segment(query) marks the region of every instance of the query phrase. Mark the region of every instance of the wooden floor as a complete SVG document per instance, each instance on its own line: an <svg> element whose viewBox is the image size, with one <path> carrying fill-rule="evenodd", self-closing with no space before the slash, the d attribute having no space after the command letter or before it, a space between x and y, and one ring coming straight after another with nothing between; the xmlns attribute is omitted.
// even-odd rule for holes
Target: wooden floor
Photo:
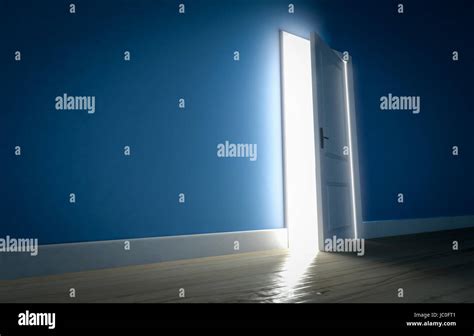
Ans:
<svg viewBox="0 0 474 336"><path fill-rule="evenodd" d="M366 241L364 257L358 257L353 254L320 252L314 257L295 255L286 250L280 250L187 260L33 278L28 278L12 281L0 281L0 302L474 302L474 229L458 230L388 238ZM459 251L452 251L452 240L459 240ZM76 288L76 298L69 298L69 288ZM404 298L397 298L398 288L404 289ZM185 298L179 298L180 287L185 290Z"/></svg>

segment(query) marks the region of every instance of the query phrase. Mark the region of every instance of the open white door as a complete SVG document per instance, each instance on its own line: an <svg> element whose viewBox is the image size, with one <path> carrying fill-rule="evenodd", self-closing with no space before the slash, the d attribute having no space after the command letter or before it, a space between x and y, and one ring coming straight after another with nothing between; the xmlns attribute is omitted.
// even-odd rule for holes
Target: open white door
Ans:
<svg viewBox="0 0 474 336"><path fill-rule="evenodd" d="M320 247L323 248L325 238L357 238L357 229L360 219L358 188L358 183L355 179L355 168L357 164L357 140L355 134L355 117L353 100L352 69L351 59L343 60L343 55L327 46L318 35L313 33L311 37L311 46L313 89L314 123L316 155L316 170L319 228Z"/></svg>
<svg viewBox="0 0 474 336"><path fill-rule="evenodd" d="M329 48L316 34L312 34L310 40L285 32L281 32L283 127L285 206L285 221L288 228L290 248L309 250L324 249L326 238L358 238L357 226L361 223L358 172L357 143L352 78L352 65L350 57L345 61L340 53Z"/></svg>

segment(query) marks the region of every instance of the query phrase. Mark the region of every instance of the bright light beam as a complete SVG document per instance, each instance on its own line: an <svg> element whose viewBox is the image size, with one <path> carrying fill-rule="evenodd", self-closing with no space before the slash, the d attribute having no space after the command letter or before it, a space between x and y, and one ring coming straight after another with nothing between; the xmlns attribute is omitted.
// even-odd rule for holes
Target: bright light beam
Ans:
<svg viewBox="0 0 474 336"><path fill-rule="evenodd" d="M347 68L347 61L343 60L344 66L344 72L345 92L346 108L348 124L348 130L350 157L349 156L350 166L351 186L352 204L352 208L354 231L354 238L358 238L357 229L357 221L355 199L354 177L353 160L352 134L351 131L352 128L351 123L351 117L349 97L348 79Z"/></svg>
<svg viewBox="0 0 474 336"><path fill-rule="evenodd" d="M282 51L281 55L282 61L283 128L284 162L285 201L285 219L288 229L290 250L298 249L314 252L318 251L318 225L316 191L315 141L314 134L312 87L311 56L311 41L283 31L281 37Z"/></svg>

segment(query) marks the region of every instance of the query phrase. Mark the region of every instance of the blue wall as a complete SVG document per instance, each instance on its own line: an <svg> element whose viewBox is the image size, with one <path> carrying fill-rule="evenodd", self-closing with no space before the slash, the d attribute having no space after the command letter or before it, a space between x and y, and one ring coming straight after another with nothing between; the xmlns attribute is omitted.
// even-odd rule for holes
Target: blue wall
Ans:
<svg viewBox="0 0 474 336"><path fill-rule="evenodd" d="M335 49L350 51L354 58L354 64L364 220L373 220L474 214L474 153L471 127L474 123L472 99L473 53L471 25L474 9L471 1L451 1L449 9L417 1L407 1L404 16L395 15L395 1L294 1L296 14L287 14L288 1L186 1L186 15L177 14L177 1L74 1L78 12L73 15L67 13L69 1L0 1L1 49L0 178L1 236L36 237L43 243L69 242L279 228L284 226L283 207L280 102L279 29L309 37L310 31L317 31ZM419 115L398 111L379 111L379 98L389 92L401 95L421 95L423 109ZM215 146L224 140L258 144L258 160L218 159ZM56 111L53 98L66 92L72 95L96 95L96 114L89 115L84 111ZM453 47L461 52L460 61L454 64L450 58ZM453 159L450 149L453 144L460 147L461 155ZM397 205L395 194L405 192L405 205ZM180 97L186 98L186 110L179 110L176 103ZM22 62L13 62L13 52L22 51ZM22 145L22 157L13 156L13 147ZM240 50L241 62L233 62L233 50ZM124 50L131 51L132 61L123 62ZM179 192L186 193L186 204L178 204ZM122 148L131 145L132 155L125 158ZM78 203L70 205L68 196L73 191Z"/></svg>

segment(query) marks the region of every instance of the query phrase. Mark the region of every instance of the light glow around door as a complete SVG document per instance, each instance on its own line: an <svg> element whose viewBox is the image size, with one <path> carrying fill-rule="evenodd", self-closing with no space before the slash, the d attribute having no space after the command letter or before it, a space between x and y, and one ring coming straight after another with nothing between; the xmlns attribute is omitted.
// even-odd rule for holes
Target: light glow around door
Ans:
<svg viewBox="0 0 474 336"><path fill-rule="evenodd" d="M309 40L281 31L281 54L283 122L285 209L285 219L289 236L289 247L293 250L318 252L318 226L316 184L315 149L313 110L311 66L311 46Z"/></svg>
<svg viewBox="0 0 474 336"><path fill-rule="evenodd" d="M348 61L343 61L344 65L344 73L345 91L346 111L347 113L349 146L350 156L349 154L350 166L351 188L352 210L353 221L354 231L354 238L358 239L357 222L357 217L355 199L354 172L353 154L352 137L351 128L352 130L351 119L350 101L349 90L347 62Z"/></svg>

